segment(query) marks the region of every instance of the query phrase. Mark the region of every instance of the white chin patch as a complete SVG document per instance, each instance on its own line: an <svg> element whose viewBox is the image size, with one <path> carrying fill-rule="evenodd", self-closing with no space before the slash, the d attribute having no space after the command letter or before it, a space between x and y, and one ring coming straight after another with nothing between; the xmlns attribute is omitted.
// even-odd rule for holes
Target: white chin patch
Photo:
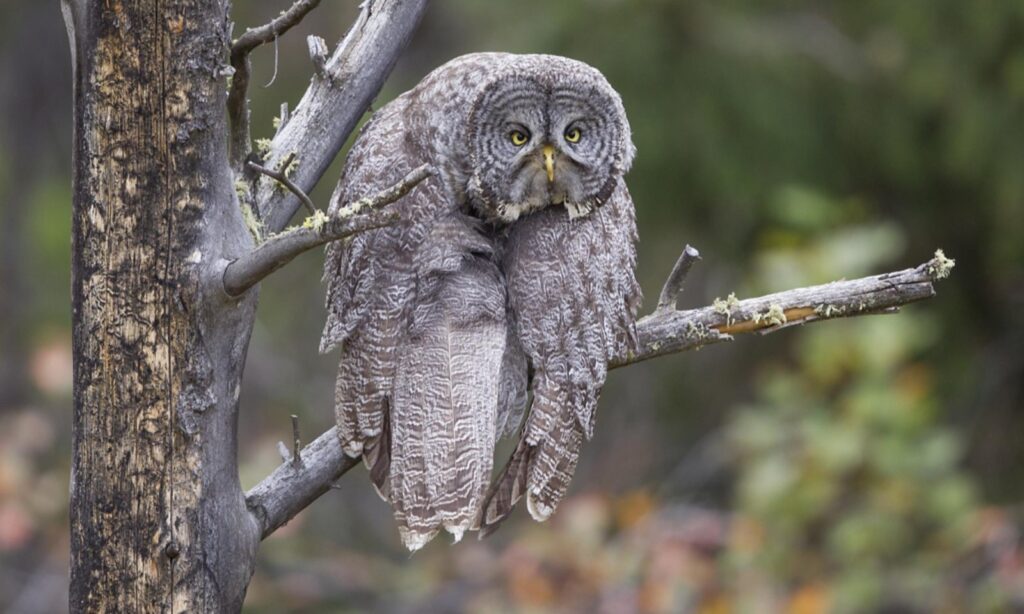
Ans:
<svg viewBox="0 0 1024 614"><path fill-rule="evenodd" d="M588 215L593 211L593 207L586 203L576 203L566 202L564 205L568 213L570 219L576 219Z"/></svg>
<svg viewBox="0 0 1024 614"><path fill-rule="evenodd" d="M533 203L527 202L518 204L509 203L503 204L498 207L498 214L501 220L505 222L514 222L521 216L542 207Z"/></svg>

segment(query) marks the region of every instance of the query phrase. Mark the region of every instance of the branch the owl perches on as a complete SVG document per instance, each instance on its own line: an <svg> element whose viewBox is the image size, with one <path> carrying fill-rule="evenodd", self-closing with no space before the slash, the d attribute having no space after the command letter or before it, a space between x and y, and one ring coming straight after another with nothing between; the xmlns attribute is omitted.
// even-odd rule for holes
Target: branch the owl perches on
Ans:
<svg viewBox="0 0 1024 614"><path fill-rule="evenodd" d="M619 368L661 356L698 349L704 346L732 340L738 335L750 333L767 334L794 325L847 317L893 313L905 305L933 297L935 293L934 282L948 277L955 263L938 249L933 258L917 267L851 280L837 281L821 285L790 290L751 299L717 299L712 305L688 310L679 310L671 306L660 309L638 321L639 351L621 362L610 364L608 368ZM246 502L260 526L262 538L267 537L332 487L347 471L360 463L359 459L345 456L339 443L336 426L321 435L302 450L303 469L296 470L291 463L284 463L247 493ZM661 295L673 300L696 256L688 245ZM680 274L680 263L689 265Z"/></svg>

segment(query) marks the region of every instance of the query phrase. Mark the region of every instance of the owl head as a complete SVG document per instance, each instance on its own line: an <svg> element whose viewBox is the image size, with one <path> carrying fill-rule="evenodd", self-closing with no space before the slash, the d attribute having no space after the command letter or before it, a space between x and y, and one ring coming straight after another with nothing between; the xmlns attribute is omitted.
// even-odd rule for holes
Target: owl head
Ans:
<svg viewBox="0 0 1024 614"><path fill-rule="evenodd" d="M531 211L550 206L565 206L571 218L585 215L606 201L631 165L634 153L629 125L620 98L599 71L581 62L562 57L546 55L517 55L492 77L473 103L466 132L470 163L467 193L470 202L485 218L501 222L511 222Z"/></svg>

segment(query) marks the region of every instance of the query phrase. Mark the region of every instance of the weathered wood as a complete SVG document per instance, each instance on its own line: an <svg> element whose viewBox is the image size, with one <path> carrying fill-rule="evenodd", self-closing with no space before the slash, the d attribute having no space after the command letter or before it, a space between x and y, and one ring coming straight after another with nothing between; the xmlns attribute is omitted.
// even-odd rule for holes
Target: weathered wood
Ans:
<svg viewBox="0 0 1024 614"><path fill-rule="evenodd" d="M359 17L323 67L315 72L310 85L287 122L273 139L265 167L278 168L282 160L294 152L298 152L298 164L291 179L302 191L309 193L323 175L378 92L413 33L427 7L427 0L375 0L362 3ZM293 193L275 189L273 180L260 181L256 200L268 232L278 232L285 227L301 204Z"/></svg>
<svg viewBox="0 0 1024 614"><path fill-rule="evenodd" d="M380 209L397 201L434 172L430 165L421 165L397 183L371 196L350 204L328 216L319 211L300 227L292 228L271 236L251 251L237 260L227 264L222 277L224 292L229 296L238 296L301 253L318 246L362 232L389 225L398 220L398 213Z"/></svg>
<svg viewBox="0 0 1024 614"><path fill-rule="evenodd" d="M300 451L301 467L296 467L292 458L284 462L271 474L246 495L247 504L257 520L262 538L266 538L331 488L332 484L348 471L361 463L360 459L345 456L341 448L336 427L332 427Z"/></svg>
<svg viewBox="0 0 1024 614"><path fill-rule="evenodd" d="M703 346L732 340L734 335L756 332L765 334L787 327L821 320L893 312L901 306L932 297L935 293L933 282L945 276L954 264L939 252L935 258L915 268L852 280L846 280L810 287L790 290L752 299L738 300L734 297L716 300L713 305L695 309L660 311L641 319L637 325L640 346L636 354L609 366L616 368L664 355L697 349Z"/></svg>
<svg viewBox="0 0 1024 614"><path fill-rule="evenodd" d="M64 5L75 61L75 119L73 189L73 318L74 398L71 509L71 570L70 607L73 612L238 611L250 577L259 533L244 503L237 475L235 431L238 386L252 322L253 299L227 305L221 293L204 294L204 267L217 260L232 259L252 247L238 208L227 162L222 69L228 44L228 1L170 0L66 0Z"/></svg>

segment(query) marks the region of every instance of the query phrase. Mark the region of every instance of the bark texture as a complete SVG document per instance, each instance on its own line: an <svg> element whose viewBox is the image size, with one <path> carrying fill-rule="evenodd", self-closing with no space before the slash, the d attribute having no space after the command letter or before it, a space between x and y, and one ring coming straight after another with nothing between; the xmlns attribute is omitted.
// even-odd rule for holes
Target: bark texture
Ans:
<svg viewBox="0 0 1024 614"><path fill-rule="evenodd" d="M75 113L73 211L73 347L75 363L71 511L72 556L70 598L71 611L204 612L239 610L250 575L260 532L244 504L235 466L235 421L238 387L252 320L253 296L230 304L222 293L204 293L202 281L208 263L234 258L251 246L239 212L226 157L224 57L229 44L227 1L173 0L93 0L64 2L75 63Z"/></svg>

